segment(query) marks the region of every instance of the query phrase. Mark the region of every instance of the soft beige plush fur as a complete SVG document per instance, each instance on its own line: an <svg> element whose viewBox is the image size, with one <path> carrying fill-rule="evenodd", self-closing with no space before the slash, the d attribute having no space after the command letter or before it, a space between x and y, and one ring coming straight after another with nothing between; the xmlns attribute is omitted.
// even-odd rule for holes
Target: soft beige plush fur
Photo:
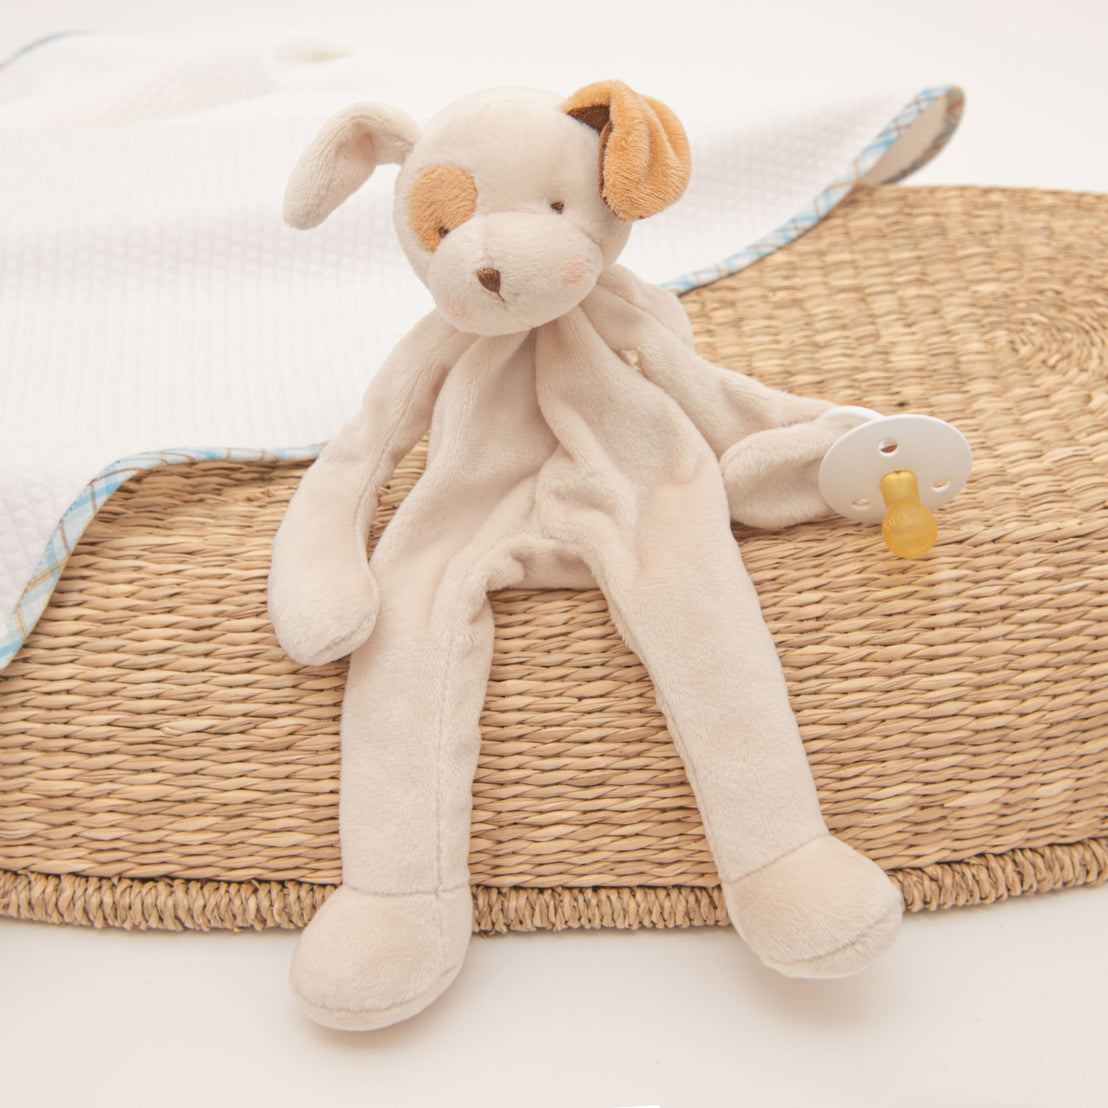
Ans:
<svg viewBox="0 0 1108 1108"><path fill-rule="evenodd" d="M625 215L647 216L677 197L688 178L688 145L672 111L611 81L569 99L516 89L480 94L451 106L420 132L406 115L381 106L355 106L327 124L292 173L286 215L295 226L314 226L386 160L401 163L394 204L397 234L437 308L415 326L373 378L361 409L306 474L275 540L269 606L280 641L295 660L318 664L353 652L343 713L340 821L344 883L306 930L293 963L293 987L312 1017L335 1028L377 1028L418 1012L447 986L460 968L471 926L467 862L473 778L493 636L488 591L508 587L600 585L620 632L645 664L692 783L735 926L764 962L790 975L834 978L860 969L893 941L902 911L897 890L877 866L827 834L773 643L729 526L732 518L771 529L827 514L814 480L819 460L844 425L819 418L831 405L779 392L698 358L681 304L614 263L631 229ZM429 428L428 466L367 560L366 546L378 487ZM620 200L613 211L604 183L614 181Z"/></svg>

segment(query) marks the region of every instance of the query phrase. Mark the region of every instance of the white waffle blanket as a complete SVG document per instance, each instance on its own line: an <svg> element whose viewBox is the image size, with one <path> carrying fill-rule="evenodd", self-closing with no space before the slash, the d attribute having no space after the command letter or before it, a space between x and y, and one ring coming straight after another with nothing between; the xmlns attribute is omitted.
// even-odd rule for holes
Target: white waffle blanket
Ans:
<svg viewBox="0 0 1108 1108"><path fill-rule="evenodd" d="M0 667L12 657L42 610L71 548L96 509L121 481L141 468L205 457L310 457L356 408L369 377L397 339L430 307L430 297L410 272L392 234L390 191L396 168L387 166L317 231L305 235L282 226L281 201L288 170L323 119L350 101L365 99L393 102L420 118L454 97L422 73L419 88L375 74L373 60L297 41L270 48L164 45L80 35L44 43L0 67L0 444ZM898 179L935 154L957 123L962 98L957 89L908 90L775 116L749 110L732 118L685 118L694 153L693 184L677 206L637 226L622 260L643 276L681 290L737 269L802 233L858 183Z"/></svg>

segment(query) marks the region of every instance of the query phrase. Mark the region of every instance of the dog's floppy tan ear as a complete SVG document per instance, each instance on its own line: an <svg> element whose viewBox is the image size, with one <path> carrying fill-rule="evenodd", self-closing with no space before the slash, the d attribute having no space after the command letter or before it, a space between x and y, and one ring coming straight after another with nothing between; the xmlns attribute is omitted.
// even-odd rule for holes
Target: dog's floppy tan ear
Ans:
<svg viewBox="0 0 1108 1108"><path fill-rule="evenodd" d="M402 163L420 135L420 128L409 116L395 108L374 104L355 104L329 119L301 156L292 172L285 192L284 219L290 226L302 229L315 227L365 182L379 164Z"/></svg>
<svg viewBox="0 0 1108 1108"><path fill-rule="evenodd" d="M641 95L620 81L610 80L591 84L574 93L561 106L564 112L600 132L600 186L603 199L617 216L628 221L653 215L678 199L688 184L691 166L689 143L684 129L674 113L664 103Z"/></svg>

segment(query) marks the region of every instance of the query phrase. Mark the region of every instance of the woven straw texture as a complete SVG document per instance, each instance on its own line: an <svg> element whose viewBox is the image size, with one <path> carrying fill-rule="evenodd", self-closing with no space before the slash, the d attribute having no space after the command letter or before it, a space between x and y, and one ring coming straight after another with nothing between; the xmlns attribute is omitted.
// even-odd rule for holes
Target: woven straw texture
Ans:
<svg viewBox="0 0 1108 1108"><path fill-rule="evenodd" d="M926 559L904 563L885 551L876 530L834 520L771 535L735 529L777 643L829 826L889 870L910 909L945 907L1105 880L1108 863L1108 197L1027 191L879 188L855 197L792 246L685 299L704 356L792 391L894 411L919 410L956 421L976 449L972 482L939 517L939 544ZM41 623L0 682L0 913L26 918L144 928L303 926L340 877L337 825L338 716L346 665L301 669L279 651L264 610L269 543L304 466L206 463L153 471L124 484L86 532ZM497 635L474 798L471 857L477 929L676 926L727 921L694 800L642 667L617 636L598 591L507 592L494 596ZM420 472L420 447L383 490L376 536Z"/></svg>

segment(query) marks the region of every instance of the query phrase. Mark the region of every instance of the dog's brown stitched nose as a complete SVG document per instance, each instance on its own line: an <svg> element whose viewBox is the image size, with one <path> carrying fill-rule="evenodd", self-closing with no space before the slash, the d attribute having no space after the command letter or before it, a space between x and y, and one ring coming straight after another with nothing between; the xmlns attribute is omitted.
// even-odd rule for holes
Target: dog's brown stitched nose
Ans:
<svg viewBox="0 0 1108 1108"><path fill-rule="evenodd" d="M499 294L501 279L500 272L494 268L485 268L478 271L476 275L479 281L484 288L495 294Z"/></svg>

